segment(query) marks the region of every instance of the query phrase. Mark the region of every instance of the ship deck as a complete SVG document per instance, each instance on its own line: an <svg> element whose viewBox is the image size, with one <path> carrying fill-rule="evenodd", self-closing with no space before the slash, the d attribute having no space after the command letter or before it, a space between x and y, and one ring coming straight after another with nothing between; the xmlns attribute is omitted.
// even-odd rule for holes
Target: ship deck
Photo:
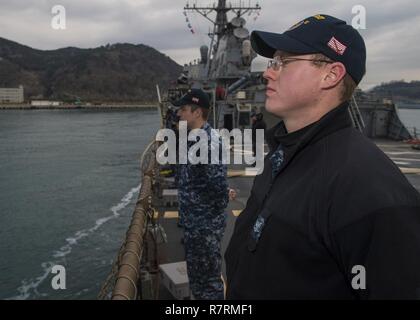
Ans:
<svg viewBox="0 0 420 320"><path fill-rule="evenodd" d="M244 165L229 165L228 180L230 188L236 189L238 193L236 199L229 202L227 209L227 223L224 237L222 243L222 256L223 256L228 244L233 231L236 218L245 207L251 190L254 177L244 175ZM375 140L375 142L397 165L414 187L420 192L420 150L411 149L411 145L400 142L385 140ZM176 208L165 208L172 214L160 214L158 218L166 233L168 241L161 248L159 256L161 264L184 261L185 257L183 245L181 241L183 235L182 230L177 224L177 215ZM174 299L174 297L161 282L159 289L159 299ZM225 265L223 261L222 271L225 279Z"/></svg>

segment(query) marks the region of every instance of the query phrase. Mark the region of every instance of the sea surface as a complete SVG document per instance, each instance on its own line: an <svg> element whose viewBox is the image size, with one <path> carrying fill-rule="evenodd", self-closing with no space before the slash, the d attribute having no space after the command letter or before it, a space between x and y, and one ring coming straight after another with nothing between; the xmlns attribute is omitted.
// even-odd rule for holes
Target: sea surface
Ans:
<svg viewBox="0 0 420 320"><path fill-rule="evenodd" d="M159 117L156 110L141 110L110 111L66 110L0 110L0 299L95 299L111 268L111 264L121 245L131 217L140 187L139 159L146 145L153 139L159 124ZM65 267L66 289L53 289L52 285L55 275L51 271L54 264Z"/></svg>
<svg viewBox="0 0 420 320"><path fill-rule="evenodd" d="M414 132L413 128L416 128L417 135L420 139L420 108L418 109L402 109L400 108L398 112L401 120L407 128L411 134L412 133Z"/></svg>

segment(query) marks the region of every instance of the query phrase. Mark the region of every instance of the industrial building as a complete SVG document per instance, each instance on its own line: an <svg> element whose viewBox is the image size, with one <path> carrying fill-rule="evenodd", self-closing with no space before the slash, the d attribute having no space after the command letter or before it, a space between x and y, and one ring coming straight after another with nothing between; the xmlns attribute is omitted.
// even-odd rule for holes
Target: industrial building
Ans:
<svg viewBox="0 0 420 320"><path fill-rule="evenodd" d="M24 101L24 89L22 85L17 88L0 88L0 103L23 103Z"/></svg>

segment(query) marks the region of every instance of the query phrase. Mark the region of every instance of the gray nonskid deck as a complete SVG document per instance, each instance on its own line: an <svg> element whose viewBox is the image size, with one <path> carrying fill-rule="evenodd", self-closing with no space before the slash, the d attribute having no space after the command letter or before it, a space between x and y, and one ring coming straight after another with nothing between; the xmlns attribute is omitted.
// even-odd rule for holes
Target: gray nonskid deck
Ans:
<svg viewBox="0 0 420 320"><path fill-rule="evenodd" d="M411 147L412 145L406 143L393 141L383 140L375 140L376 145L396 164L415 188L420 192L420 150L416 150Z"/></svg>

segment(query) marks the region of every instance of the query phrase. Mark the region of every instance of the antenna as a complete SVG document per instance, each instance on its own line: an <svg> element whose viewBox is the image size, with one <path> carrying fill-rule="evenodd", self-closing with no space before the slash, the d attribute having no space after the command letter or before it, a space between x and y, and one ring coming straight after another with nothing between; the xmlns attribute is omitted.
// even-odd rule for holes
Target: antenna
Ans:
<svg viewBox="0 0 420 320"><path fill-rule="evenodd" d="M236 15L236 22L238 25L237 29L244 29L236 31L235 36L240 39L248 37L249 32L243 27L245 23L245 19L241 18L244 14L255 12L258 14L261 8L258 4L254 6L249 5L248 7L242 6L242 0L239 6L236 5L232 6L231 2L227 5L225 0L218 0L217 5L213 2L213 6L201 7L203 6L196 6L195 2L192 7L190 6L188 1L183 11L193 11L197 12L206 19L213 25L213 31L207 35L211 38L211 42L209 48L207 62L205 67L206 73L208 76L212 61L212 53L214 52L214 48L218 48L220 39L228 32L228 19L227 14L231 11ZM216 19L209 18L209 13L216 12Z"/></svg>

